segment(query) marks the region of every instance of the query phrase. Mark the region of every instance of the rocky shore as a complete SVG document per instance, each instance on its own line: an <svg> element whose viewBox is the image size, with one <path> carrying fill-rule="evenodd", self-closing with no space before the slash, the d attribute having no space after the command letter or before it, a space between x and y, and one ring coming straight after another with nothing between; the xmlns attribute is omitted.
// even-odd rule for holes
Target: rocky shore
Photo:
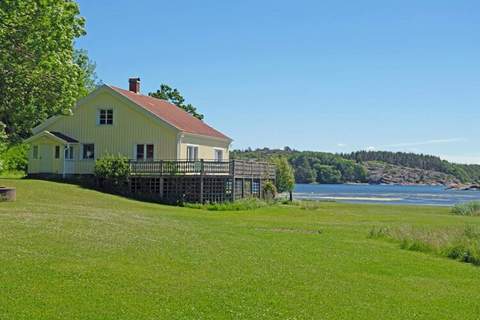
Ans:
<svg viewBox="0 0 480 320"><path fill-rule="evenodd" d="M480 191L480 184L451 184L450 186L449 184L447 189L453 190L470 191Z"/></svg>
<svg viewBox="0 0 480 320"><path fill-rule="evenodd" d="M393 165L381 162L372 162L364 162L364 164L368 173L368 182L372 184L391 184L414 185L418 184L429 185L442 185L450 187L453 189L470 188L462 190L472 190L476 187L480 186L468 185L462 185L460 181L454 176L440 172Z"/></svg>

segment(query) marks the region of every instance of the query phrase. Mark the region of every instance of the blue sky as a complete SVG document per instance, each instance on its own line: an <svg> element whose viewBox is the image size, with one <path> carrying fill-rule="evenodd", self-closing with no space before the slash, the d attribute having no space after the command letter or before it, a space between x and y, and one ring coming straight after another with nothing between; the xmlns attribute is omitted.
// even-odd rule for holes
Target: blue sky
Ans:
<svg viewBox="0 0 480 320"><path fill-rule="evenodd" d="M97 64L97 74L103 82L127 88L130 76L140 76L143 94L155 90L163 82L177 88L205 115L206 121L234 139L233 148L280 147L288 146L301 150L340 152L364 149L403 151L433 154L449 160L467 163L480 163L480 1L407 0L313 1L106 1L79 0L81 15L86 18L87 35L77 41L77 46L88 50L90 56Z"/></svg>

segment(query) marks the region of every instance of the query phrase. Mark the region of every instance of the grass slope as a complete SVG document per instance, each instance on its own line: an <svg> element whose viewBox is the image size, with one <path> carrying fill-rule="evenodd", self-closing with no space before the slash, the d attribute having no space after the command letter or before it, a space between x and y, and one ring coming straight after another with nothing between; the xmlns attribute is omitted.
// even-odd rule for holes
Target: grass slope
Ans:
<svg viewBox="0 0 480 320"><path fill-rule="evenodd" d="M143 203L79 188L71 185L41 181L12 179L0 181L0 185L17 186L17 203L0 203L0 319L370 319L478 319L479 305L480 268L432 255L400 249L397 244L368 238L368 232L373 226L406 224L447 226L451 225L478 224L478 218L449 215L449 208L359 205L324 203L319 209L307 210L296 207L274 207L245 212L216 212Z"/></svg>

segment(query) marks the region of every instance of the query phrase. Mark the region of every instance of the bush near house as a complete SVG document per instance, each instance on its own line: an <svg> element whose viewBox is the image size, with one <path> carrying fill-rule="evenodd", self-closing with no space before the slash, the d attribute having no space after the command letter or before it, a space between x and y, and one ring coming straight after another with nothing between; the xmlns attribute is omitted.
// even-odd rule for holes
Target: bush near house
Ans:
<svg viewBox="0 0 480 320"><path fill-rule="evenodd" d="M101 187L112 186L118 186L126 182L130 173L130 168L127 157L122 156L106 155L96 160L95 164L94 173L97 178L99 183Z"/></svg>

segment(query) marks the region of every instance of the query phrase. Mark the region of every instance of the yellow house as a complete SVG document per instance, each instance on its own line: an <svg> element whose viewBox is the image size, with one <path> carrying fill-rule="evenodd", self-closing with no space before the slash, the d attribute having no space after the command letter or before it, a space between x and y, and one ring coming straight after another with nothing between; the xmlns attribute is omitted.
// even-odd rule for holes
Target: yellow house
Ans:
<svg viewBox="0 0 480 320"><path fill-rule="evenodd" d="M28 174L32 175L41 174L67 175L78 174L93 174L95 160L107 154L119 154L138 161L175 160L198 160L229 161L229 146L233 140L169 102L140 94L140 78L131 78L129 82L129 91L112 86L103 85L77 103L72 115L64 115L52 117L33 129L34 136L26 140L31 146L29 156Z"/></svg>

